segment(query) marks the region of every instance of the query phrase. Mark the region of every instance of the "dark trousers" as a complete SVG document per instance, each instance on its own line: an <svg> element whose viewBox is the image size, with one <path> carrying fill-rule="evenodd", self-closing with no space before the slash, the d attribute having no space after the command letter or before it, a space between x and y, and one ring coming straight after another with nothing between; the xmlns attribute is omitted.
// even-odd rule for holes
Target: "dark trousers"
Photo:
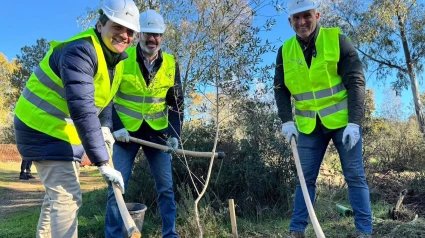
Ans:
<svg viewBox="0 0 425 238"><path fill-rule="evenodd" d="M26 160L22 160L21 167L21 173L24 173L26 169L26 173L30 173L31 171L32 161Z"/></svg>

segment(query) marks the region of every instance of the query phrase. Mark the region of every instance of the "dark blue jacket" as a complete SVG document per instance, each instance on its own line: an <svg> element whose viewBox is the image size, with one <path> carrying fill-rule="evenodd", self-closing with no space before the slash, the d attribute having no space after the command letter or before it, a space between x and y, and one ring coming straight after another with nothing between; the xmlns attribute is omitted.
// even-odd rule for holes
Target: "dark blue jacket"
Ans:
<svg viewBox="0 0 425 238"><path fill-rule="evenodd" d="M49 60L50 66L56 75L62 79L66 93L66 98L70 114L83 145L74 146L69 143L35 130L27 126L15 116L14 122L16 141L18 149L24 160L50 160L81 161L84 151L92 163L100 163L109 159L100 127L105 126L112 128L112 102L97 116L96 109L94 105L94 92L93 77L97 73L98 65L97 55L90 38L86 38L70 42L56 49L51 56ZM110 78L112 83L116 64L127 57L127 53L117 54L112 52L106 47L101 39L100 34L96 32L101 43L107 64Z"/></svg>

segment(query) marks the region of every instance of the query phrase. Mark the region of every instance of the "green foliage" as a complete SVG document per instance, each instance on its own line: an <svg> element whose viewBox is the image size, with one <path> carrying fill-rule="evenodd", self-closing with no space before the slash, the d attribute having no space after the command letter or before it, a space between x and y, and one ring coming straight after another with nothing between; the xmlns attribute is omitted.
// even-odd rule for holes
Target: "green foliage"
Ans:
<svg viewBox="0 0 425 238"><path fill-rule="evenodd" d="M290 197L294 190L295 184L295 167L292 159L292 153L280 134L280 121L275 112L269 109L274 105L250 99L243 101L226 101L233 105L231 109L235 116L233 120L227 121L220 133L217 150L226 152L226 158L222 161L216 160L213 168L211 183L207 191L207 196L211 198L212 207L217 209L230 198L234 199L237 206L238 215L261 217L271 211L275 211L281 214L288 214L292 204ZM202 188L209 164L209 159L173 157L173 175L175 186L180 187L189 184L195 196ZM126 194L133 200L145 203L150 208L156 209L156 195L154 191L153 181L147 168L146 160L139 160L136 164L131 182ZM186 122L183 131L184 149L198 151L211 151L215 128L213 124L194 122ZM189 168L194 175L195 188L187 168ZM178 193L175 198L179 203L183 195ZM143 187L139 182L143 180Z"/></svg>
<svg viewBox="0 0 425 238"><path fill-rule="evenodd" d="M385 170L392 169L398 171L411 170L416 171L424 168L423 161L423 155L425 152L425 142L423 136L417 129L417 121L413 118L406 122L396 122L383 119L375 118L372 130L365 137L364 142L366 154L368 159L375 158L377 162L377 167L381 170Z"/></svg>
<svg viewBox="0 0 425 238"><path fill-rule="evenodd" d="M15 142L13 127L13 116L12 111L24 87L32 72L42 59L50 46L45 39L41 39L37 40L37 44L32 46L26 46L21 49L21 55L17 55L17 59L14 59L9 63L2 53L0 53L0 78L2 78L2 82L0 86L0 142L6 144Z"/></svg>
<svg viewBox="0 0 425 238"><path fill-rule="evenodd" d="M425 171L421 171L417 176L416 175L412 181L410 181L408 188L413 191L411 191L411 192L417 195L421 196L425 195ZM425 203L424 206L425 208Z"/></svg>
<svg viewBox="0 0 425 238"><path fill-rule="evenodd" d="M16 88L16 93L13 100L15 104L25 86L27 81L32 73L36 68L44 57L49 49L50 46L47 40L43 38L37 40L35 45L29 46L25 46L21 48L21 54L17 56L17 62L23 67L19 70L14 72L11 82L14 88Z"/></svg>
<svg viewBox="0 0 425 238"><path fill-rule="evenodd" d="M13 128L12 126L13 116L11 112L15 103L14 98L15 93L18 89L12 84L13 79L13 75L22 70L22 68L18 61L14 59L9 63L7 59L1 52L0 55L0 78L2 79L0 83L0 143L9 143L14 141Z"/></svg>
<svg viewBox="0 0 425 238"><path fill-rule="evenodd" d="M425 222L421 219L417 220L419 221L405 223L405 222L396 221L388 220L380 220L374 223L374 228L375 232L374 233L376 237L386 237L390 238L403 237L416 238L420 238L425 236L425 230L423 229Z"/></svg>

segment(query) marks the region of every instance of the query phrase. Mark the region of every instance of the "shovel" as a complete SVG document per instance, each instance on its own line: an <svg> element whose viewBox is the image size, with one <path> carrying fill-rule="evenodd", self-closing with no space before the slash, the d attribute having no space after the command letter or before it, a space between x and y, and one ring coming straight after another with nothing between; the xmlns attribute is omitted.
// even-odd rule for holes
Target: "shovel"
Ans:
<svg viewBox="0 0 425 238"><path fill-rule="evenodd" d="M113 191L119 211L129 238L141 238L142 236L130 214L126 206L120 189L116 183L112 182L112 187ZM112 160L112 150L110 145L109 142L106 146L109 156L110 160ZM109 165L113 168L113 162Z"/></svg>
<svg viewBox="0 0 425 238"><path fill-rule="evenodd" d="M211 158L213 154L214 153L210 152L201 152L185 150L178 149L174 151L176 152L174 153L181 155L186 155L192 157L207 158ZM169 147L151 142L139 139L134 137L130 137L130 141L138 144L147 146L161 150L165 151L169 151ZM215 152L214 155L215 158L222 159L226 156L224 152Z"/></svg>
<svg viewBox="0 0 425 238"><path fill-rule="evenodd" d="M308 192L301 165L300 163L296 140L295 141L295 136L291 136L291 146L294 157L296 167L298 176L302 191L305 202L307 207L308 213L314 229L317 238L325 238L325 236L318 221L311 202L310 196Z"/></svg>

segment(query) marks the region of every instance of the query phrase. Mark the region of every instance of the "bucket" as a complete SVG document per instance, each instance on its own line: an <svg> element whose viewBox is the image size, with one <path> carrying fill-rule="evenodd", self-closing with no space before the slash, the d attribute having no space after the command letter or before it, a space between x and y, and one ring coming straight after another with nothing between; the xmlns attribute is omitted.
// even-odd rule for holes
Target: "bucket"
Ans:
<svg viewBox="0 0 425 238"><path fill-rule="evenodd" d="M144 218L145 212L147 209L147 208L144 204L138 203L126 203L127 210L128 210L130 215L135 223L136 226L141 233L142 229ZM126 231L125 227L123 223L123 237L128 238L127 229Z"/></svg>

